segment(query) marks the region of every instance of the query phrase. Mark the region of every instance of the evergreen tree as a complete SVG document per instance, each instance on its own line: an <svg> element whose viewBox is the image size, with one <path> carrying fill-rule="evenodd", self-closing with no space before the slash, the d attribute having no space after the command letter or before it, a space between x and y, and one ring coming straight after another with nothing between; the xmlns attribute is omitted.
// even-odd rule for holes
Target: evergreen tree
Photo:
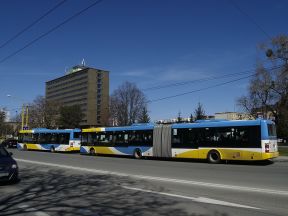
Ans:
<svg viewBox="0 0 288 216"><path fill-rule="evenodd" d="M182 122L181 111L178 112L177 123L181 123Z"/></svg>
<svg viewBox="0 0 288 216"><path fill-rule="evenodd" d="M191 122L195 121L193 119L193 114L191 112L190 118L190 122Z"/></svg>
<svg viewBox="0 0 288 216"><path fill-rule="evenodd" d="M145 107L143 107L142 112L140 115L139 119L139 123L149 123L150 121L150 119L147 108Z"/></svg>
<svg viewBox="0 0 288 216"><path fill-rule="evenodd" d="M202 104L199 102L194 112L195 118L195 120L199 120L207 118L206 117L205 111Z"/></svg>

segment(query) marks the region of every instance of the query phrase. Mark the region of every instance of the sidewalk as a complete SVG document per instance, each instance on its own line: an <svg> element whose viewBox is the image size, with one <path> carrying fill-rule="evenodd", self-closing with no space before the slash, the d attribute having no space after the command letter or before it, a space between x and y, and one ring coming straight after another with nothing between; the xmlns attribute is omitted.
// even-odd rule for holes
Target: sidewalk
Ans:
<svg viewBox="0 0 288 216"><path fill-rule="evenodd" d="M288 162L288 156L279 156L279 157L272 159L272 161L277 162Z"/></svg>

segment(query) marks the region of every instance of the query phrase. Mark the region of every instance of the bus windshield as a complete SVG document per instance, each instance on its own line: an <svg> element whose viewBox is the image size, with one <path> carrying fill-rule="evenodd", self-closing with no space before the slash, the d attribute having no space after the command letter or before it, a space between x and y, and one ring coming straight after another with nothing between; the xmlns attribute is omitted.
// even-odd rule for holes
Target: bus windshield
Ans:
<svg viewBox="0 0 288 216"><path fill-rule="evenodd" d="M268 127L268 136L271 137L276 137L277 136L276 131L276 126L273 124L269 124L267 125Z"/></svg>

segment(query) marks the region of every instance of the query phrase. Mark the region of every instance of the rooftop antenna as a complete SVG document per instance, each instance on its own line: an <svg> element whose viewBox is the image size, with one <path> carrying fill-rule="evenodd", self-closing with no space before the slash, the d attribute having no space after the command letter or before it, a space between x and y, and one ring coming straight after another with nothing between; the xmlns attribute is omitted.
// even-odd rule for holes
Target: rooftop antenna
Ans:
<svg viewBox="0 0 288 216"><path fill-rule="evenodd" d="M85 66L85 61L83 57L81 64L83 66Z"/></svg>

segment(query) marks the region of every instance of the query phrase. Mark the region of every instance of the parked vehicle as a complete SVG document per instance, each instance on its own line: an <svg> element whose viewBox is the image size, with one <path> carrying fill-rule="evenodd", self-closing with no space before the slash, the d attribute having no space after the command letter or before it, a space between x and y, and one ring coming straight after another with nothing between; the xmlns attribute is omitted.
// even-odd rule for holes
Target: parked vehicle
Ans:
<svg viewBox="0 0 288 216"><path fill-rule="evenodd" d="M10 138L12 139L7 139L2 142L2 146L3 145L7 148L17 148L17 142L19 142L15 139Z"/></svg>
<svg viewBox="0 0 288 216"><path fill-rule="evenodd" d="M12 153L9 153L2 144L1 146L0 144L0 182L4 182L15 183L18 181L18 167L17 163L12 157Z"/></svg>

